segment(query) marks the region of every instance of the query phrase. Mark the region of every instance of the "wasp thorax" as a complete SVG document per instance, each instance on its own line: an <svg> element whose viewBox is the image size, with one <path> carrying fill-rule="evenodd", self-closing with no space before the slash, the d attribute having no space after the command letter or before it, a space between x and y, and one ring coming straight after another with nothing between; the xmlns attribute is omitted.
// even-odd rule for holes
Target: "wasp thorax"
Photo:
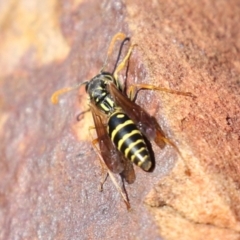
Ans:
<svg viewBox="0 0 240 240"><path fill-rule="evenodd" d="M101 73L90 80L86 86L86 92L89 94L90 98L90 99L98 108L100 110L107 114L115 110L115 103L112 98L111 95L108 90L107 86L109 83L110 79L113 79L113 76L109 73L110 74L105 73Z"/></svg>

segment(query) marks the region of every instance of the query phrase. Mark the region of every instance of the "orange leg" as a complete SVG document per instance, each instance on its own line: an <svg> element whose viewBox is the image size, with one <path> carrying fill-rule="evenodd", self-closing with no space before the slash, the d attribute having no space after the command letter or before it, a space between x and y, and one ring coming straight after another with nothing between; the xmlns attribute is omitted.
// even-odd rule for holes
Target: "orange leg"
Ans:
<svg viewBox="0 0 240 240"><path fill-rule="evenodd" d="M117 80L118 79L118 75L119 71L121 71L126 65L126 64L130 57L133 49L136 45L137 44L132 44L134 45L131 45L126 55L120 64L119 64L114 72L114 74L113 74L115 79Z"/></svg>
<svg viewBox="0 0 240 240"><path fill-rule="evenodd" d="M195 96L190 92L186 92L176 91L174 90L161 87L157 87L152 85L146 84L133 84L129 86L128 91L128 97L133 101L136 97L137 92L140 90L153 90L162 91L167 93L180 95L195 98Z"/></svg>
<svg viewBox="0 0 240 240"><path fill-rule="evenodd" d="M97 154L100 160L101 170L101 179L99 187L99 191L103 191L103 185L107 179L108 175L109 175L108 170L105 164L103 159L102 158L100 151L96 145L98 144L98 139L93 139L91 143L95 150L95 151Z"/></svg>
<svg viewBox="0 0 240 240"><path fill-rule="evenodd" d="M89 109L91 108L88 109L83 111L77 115L77 121L83 120L82 119L84 114L92 110Z"/></svg>

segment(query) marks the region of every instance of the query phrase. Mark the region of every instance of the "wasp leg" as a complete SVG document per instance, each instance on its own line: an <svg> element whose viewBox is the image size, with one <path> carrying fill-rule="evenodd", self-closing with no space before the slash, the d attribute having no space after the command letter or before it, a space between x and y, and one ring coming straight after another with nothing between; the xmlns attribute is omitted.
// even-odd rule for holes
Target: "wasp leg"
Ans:
<svg viewBox="0 0 240 240"><path fill-rule="evenodd" d="M128 210L131 208L127 195L125 188L122 189L117 182L115 177L114 177L112 173L107 167L102 156L100 151L96 145L99 142L97 137L97 139L92 140L92 145L96 151L97 154L100 160L100 162L102 170L102 177L103 175L101 182L100 181L100 186L99 188L101 192L103 189L103 185L105 182L108 176L112 179L111 180L115 186L118 191L121 195ZM91 129L95 129L95 127L89 127L89 133ZM106 173L107 171L107 175Z"/></svg>
<svg viewBox="0 0 240 240"><path fill-rule="evenodd" d="M95 150L95 151L97 154L100 160L101 170L101 179L99 187L99 191L103 191L103 185L107 179L108 175L109 175L108 170L105 163L104 164L104 159L103 161L102 156L100 150L97 146L98 142L99 144L99 139L97 138L93 140L92 141L91 143ZM90 126L88 130L89 130L89 133L92 139L93 139L93 137L90 131L94 129L96 129L96 127Z"/></svg>
<svg viewBox="0 0 240 240"><path fill-rule="evenodd" d="M137 44L132 44L129 48L129 49L126 55L122 61L117 67L116 70L115 70L113 75L116 80L118 79L118 72L120 71L125 67L126 63L129 59L131 55L133 49L136 45Z"/></svg>
<svg viewBox="0 0 240 240"><path fill-rule="evenodd" d="M108 170L109 177L110 177L113 183L114 184L118 191L121 195L128 210L132 209L131 208L130 202L129 202L125 188L126 187L122 188L120 187L112 173Z"/></svg>
<svg viewBox="0 0 240 240"><path fill-rule="evenodd" d="M103 191L103 185L107 179L108 175L108 171L106 166L104 162L102 161L102 157L100 151L96 145L97 143L98 145L98 138L93 140L92 141L91 143L95 150L98 156L101 160L100 162L101 168L101 179L99 187L99 191ZM95 127L89 127L92 129Z"/></svg>
<svg viewBox="0 0 240 240"><path fill-rule="evenodd" d="M78 120L76 121L81 121L83 117L84 114L91 111L90 107L89 109L88 109L84 111L83 111L77 115L76 119Z"/></svg>
<svg viewBox="0 0 240 240"><path fill-rule="evenodd" d="M154 90L166 92L172 94L180 95L185 96L191 97L193 98L197 98L190 92L186 92L178 91L166 88L160 87L155 86L147 84L133 84L129 86L128 91L128 96L133 102L136 98L136 94L137 96L138 91L143 90Z"/></svg>
<svg viewBox="0 0 240 240"><path fill-rule="evenodd" d="M106 168L102 168L102 170L106 170L107 171L102 171L101 175L102 177L102 178L99 185L99 191L102 192L103 190L103 186L107 179L109 175Z"/></svg>
<svg viewBox="0 0 240 240"><path fill-rule="evenodd" d="M107 56L105 60L102 68L100 72L102 72L104 69L107 63L109 57L112 53L114 45L115 45L116 41L120 40L124 40L126 37L127 36L123 33L119 32L117 33L116 33L112 39L108 49Z"/></svg>

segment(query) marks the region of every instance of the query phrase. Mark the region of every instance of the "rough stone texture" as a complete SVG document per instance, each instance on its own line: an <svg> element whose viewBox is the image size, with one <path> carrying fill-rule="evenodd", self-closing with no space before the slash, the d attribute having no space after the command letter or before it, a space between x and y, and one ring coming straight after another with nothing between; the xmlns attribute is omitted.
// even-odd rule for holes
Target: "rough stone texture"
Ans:
<svg viewBox="0 0 240 240"><path fill-rule="evenodd" d="M240 6L239 1L132 1L47 1L13 0L0 3L0 69L0 140L0 180L0 239L185 239L240 239L240 155L240 93L240 32ZM128 212L119 194L109 178L105 184L103 193L98 191L98 185L101 178L101 171L97 157L92 148L88 134L88 127L93 125L90 113L86 113L81 121L76 121L76 116L87 107L87 99L83 89L63 95L58 106L53 106L50 102L50 95L59 88L70 86L91 78L99 72L105 58L109 42L114 34L120 31L126 32L137 45L130 60L128 82L143 82L183 91L189 91L196 95L197 99L158 92L140 91L137 102L155 116L166 134L178 147L184 159L181 159L174 148L167 146L163 151L152 144L155 155L156 167L153 173L146 173L136 168L137 179L135 183L126 187L133 211ZM117 53L117 45L116 51L109 63L110 71Z"/></svg>

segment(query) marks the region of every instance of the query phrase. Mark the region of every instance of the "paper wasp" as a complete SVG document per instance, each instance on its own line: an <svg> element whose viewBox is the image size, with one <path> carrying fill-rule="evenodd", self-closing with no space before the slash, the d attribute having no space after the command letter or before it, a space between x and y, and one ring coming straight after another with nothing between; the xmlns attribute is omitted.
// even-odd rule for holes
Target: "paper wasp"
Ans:
<svg viewBox="0 0 240 240"><path fill-rule="evenodd" d="M153 167L153 162L146 139L150 141L154 141L161 149L168 143L177 149L173 143L165 136L161 128L154 117L150 116L143 108L134 102L138 91L141 89L156 90L187 96L192 96L192 93L185 93L146 84L137 84L131 85L127 91L123 90L124 89L118 78L118 74L126 65L132 52L134 45L130 45L127 54L119 64L118 63L124 43L131 40L122 33L117 33L113 38L110 44L106 60L99 74L90 80L82 83L77 86L78 87L85 85L85 89L90 99L89 107L93 117L97 134L97 139L92 141L93 145L99 144L99 149L97 152L101 160L104 162L113 181L115 181L111 172L120 174L128 183L133 183L135 179L135 174L132 162L140 167L145 171L150 171ZM112 51L114 45L117 40L122 40L122 42L114 69L112 73L103 71L107 60ZM52 102L57 104L59 95L76 88L77 87L66 88L56 91L52 96ZM125 201L128 205L128 201L120 189L120 191ZM116 181L114 182L117 187Z"/></svg>

